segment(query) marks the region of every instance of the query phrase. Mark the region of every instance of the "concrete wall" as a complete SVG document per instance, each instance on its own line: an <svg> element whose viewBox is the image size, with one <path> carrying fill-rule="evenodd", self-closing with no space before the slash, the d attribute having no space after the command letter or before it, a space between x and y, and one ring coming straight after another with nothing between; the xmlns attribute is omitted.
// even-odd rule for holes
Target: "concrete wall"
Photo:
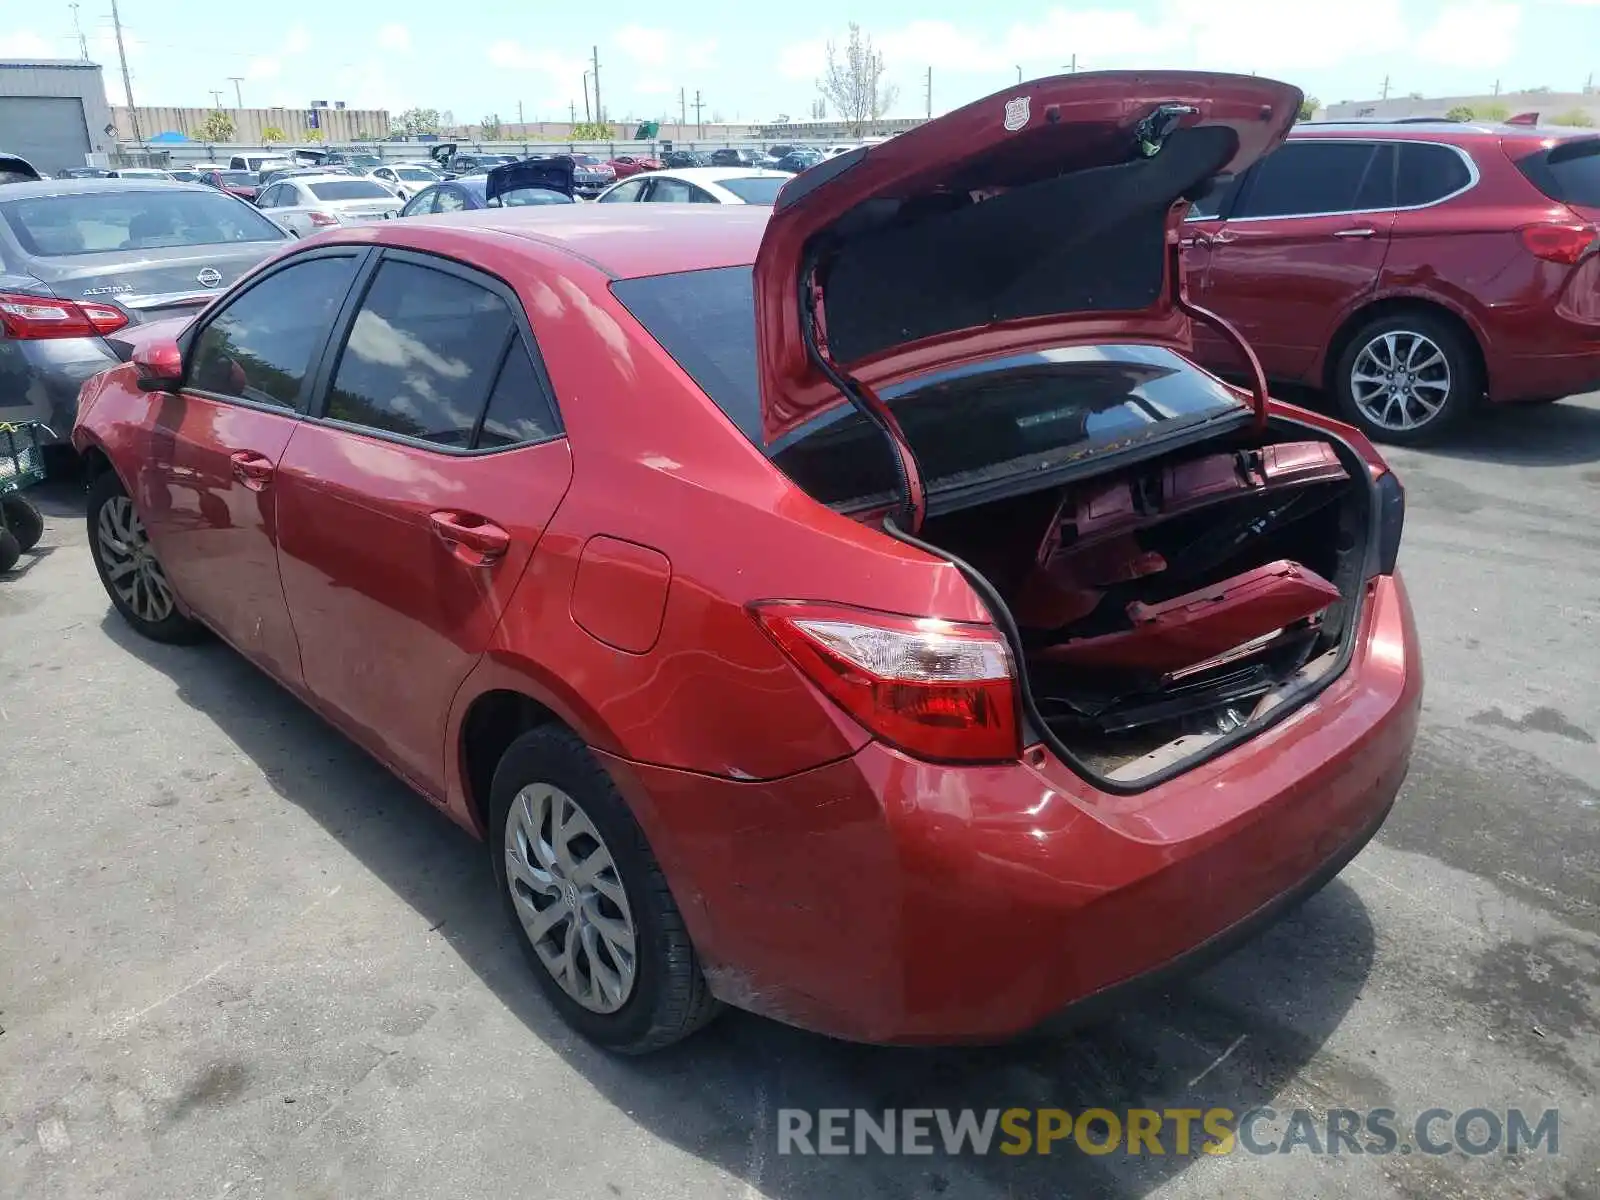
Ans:
<svg viewBox="0 0 1600 1200"><path fill-rule="evenodd" d="M206 107L137 107L137 134L133 114L126 106L116 106L113 113L120 141L132 143L166 132L177 132L193 138L215 109ZM309 109L223 107L222 111L233 119L236 131L233 138L241 143L259 144L266 128L275 127L286 133L289 144L307 142ZM386 137L390 127L390 114L384 110L320 109L316 111L325 142L333 143L353 141L360 135Z"/></svg>
<svg viewBox="0 0 1600 1200"><path fill-rule="evenodd" d="M112 115L107 102L104 79L100 65L76 60L0 60L0 96L78 98L83 106L85 123L93 152L109 152L114 148L115 138L104 133L106 126L112 123Z"/></svg>
<svg viewBox="0 0 1600 1200"><path fill-rule="evenodd" d="M1600 126L1600 94L1594 93L1523 93L1427 98L1391 98L1387 100L1348 101L1330 105L1316 114L1316 120L1391 120L1409 117L1441 117L1452 108L1469 107L1480 113L1487 109L1503 109L1508 117L1527 112L1538 112L1542 124L1554 124L1554 119L1575 112L1584 112L1595 126Z"/></svg>

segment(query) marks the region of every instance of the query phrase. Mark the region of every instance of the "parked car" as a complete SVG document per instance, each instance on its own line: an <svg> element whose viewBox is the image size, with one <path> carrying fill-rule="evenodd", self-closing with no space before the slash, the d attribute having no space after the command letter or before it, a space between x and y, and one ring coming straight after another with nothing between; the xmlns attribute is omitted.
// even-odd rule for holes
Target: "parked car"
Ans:
<svg viewBox="0 0 1600 1200"><path fill-rule="evenodd" d="M177 314L191 314L246 270L287 243L287 234L249 205L199 185L111 179L18 182L0 191L0 422L43 420L65 440L75 414L78 391L84 380L119 361L110 342L131 327Z"/></svg>
<svg viewBox="0 0 1600 1200"><path fill-rule="evenodd" d="M19 156L0 151L0 184L37 181L43 178L29 161Z"/></svg>
<svg viewBox="0 0 1600 1200"><path fill-rule="evenodd" d="M565 159L571 162L573 169L573 184L575 192L579 197L592 198L617 181L618 177L614 169L596 155L588 154L555 155L555 159Z"/></svg>
<svg viewBox="0 0 1600 1200"><path fill-rule="evenodd" d="M703 152L682 150L665 151L661 156L661 161L664 168L677 170L711 166L710 155Z"/></svg>
<svg viewBox="0 0 1600 1200"><path fill-rule="evenodd" d="M174 181L175 177L172 173L164 169L136 167L110 169L105 177L131 180L162 181Z"/></svg>
<svg viewBox="0 0 1600 1200"><path fill-rule="evenodd" d="M819 152L811 150L798 149L791 151L776 161L774 169L795 173L808 169L823 160L824 156Z"/></svg>
<svg viewBox="0 0 1600 1200"><path fill-rule="evenodd" d="M517 161L515 155L489 153L478 151L460 151L457 143L439 143L430 148L429 155L443 176L448 179L466 175L484 173L497 166L505 165Z"/></svg>
<svg viewBox="0 0 1600 1200"><path fill-rule="evenodd" d="M416 194L401 211L402 218L488 208L574 203L573 166L567 159L528 160L499 167L483 175L468 176L438 183Z"/></svg>
<svg viewBox="0 0 1600 1200"><path fill-rule="evenodd" d="M253 172L241 170L221 169L213 169L201 173L199 182L242 199L254 202L259 190L257 175Z"/></svg>
<svg viewBox="0 0 1600 1200"><path fill-rule="evenodd" d="M275 170L292 168L296 166L294 161L279 152L278 154L254 154L234 155L230 157L229 168L252 171L258 175L258 183L265 174Z"/></svg>
<svg viewBox="0 0 1600 1200"><path fill-rule="evenodd" d="M710 157L710 166L728 166L752 168L761 168L769 165L764 154L751 149L722 148L713 151Z"/></svg>
<svg viewBox="0 0 1600 1200"><path fill-rule="evenodd" d="M601 203L645 202L664 203L706 203L772 205L780 189L794 177L786 172L733 167L705 167L701 168L664 170L622 181L600 193L596 200Z"/></svg>
<svg viewBox="0 0 1600 1200"><path fill-rule="evenodd" d="M110 176L110 171L106 168L87 166L81 167L68 167L60 169L55 176L60 179L74 179L105 178Z"/></svg>
<svg viewBox="0 0 1600 1200"><path fill-rule="evenodd" d="M370 170L366 177L376 180L387 187L403 200L409 199L423 189L441 181L442 176L436 170L418 164L406 163L385 163Z"/></svg>
<svg viewBox="0 0 1600 1200"><path fill-rule="evenodd" d="M1441 123L1300 125L1285 146L1195 206L1184 230L1184 262L1193 299L1229 320L1252 346L1269 379L1327 389L1343 417L1375 439L1409 444L1445 434L1484 400L1506 404L1543 402L1600 388L1600 231L1600 138L1589 130ZM1196 347L1202 361L1223 372L1241 369L1239 354L1217 336L1201 333Z"/></svg>
<svg viewBox="0 0 1600 1200"><path fill-rule="evenodd" d="M400 215L401 202L393 193L376 181L347 174L320 173L282 177L265 185L255 201L258 207L295 234L304 237L326 228L389 219Z"/></svg>
<svg viewBox="0 0 1600 1200"><path fill-rule="evenodd" d="M259 272L182 332L148 329L129 362L89 385L74 436L89 474L88 550L120 617L150 639L184 643L208 626L361 743L467 830L487 839L499 899L551 1005L585 1035L622 1052L651 1051L697 1030L724 1001L861 1041L991 1040L1118 1005L1225 952L1331 878L1379 828L1408 769L1423 685L1417 635L1395 562L1404 512L1400 488L1368 441L1342 423L1227 386L1188 362L1181 282L1166 253L1185 195L1279 144L1303 100L1292 86L1242 76L1147 71L1034 80L1019 122L1012 88L910 131L777 210L544 206L327 232Z"/></svg>
<svg viewBox="0 0 1600 1200"><path fill-rule="evenodd" d="M354 178L354 173L347 167L340 165L331 166L296 166L275 168L261 173L258 191L282 179L289 178L303 178L313 176L336 176Z"/></svg>
<svg viewBox="0 0 1600 1200"><path fill-rule="evenodd" d="M605 164L611 167L617 179L627 178L646 171L660 170L664 165L659 159L632 155L620 155Z"/></svg>

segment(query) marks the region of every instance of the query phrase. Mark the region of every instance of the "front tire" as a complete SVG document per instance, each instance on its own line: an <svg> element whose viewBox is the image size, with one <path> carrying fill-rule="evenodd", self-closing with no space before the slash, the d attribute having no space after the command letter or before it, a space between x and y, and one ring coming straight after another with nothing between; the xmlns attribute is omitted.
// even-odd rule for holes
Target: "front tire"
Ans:
<svg viewBox="0 0 1600 1200"><path fill-rule="evenodd" d="M491 786L489 830L495 877L505 909L545 996L568 1023L587 1038L617 1053L640 1055L666 1047L701 1029L717 1012L681 916L657 862L611 778L576 735L558 726L543 726L517 737L502 757Z"/></svg>
<svg viewBox="0 0 1600 1200"><path fill-rule="evenodd" d="M90 552L103 585L116 610L138 633L152 640L172 644L190 644L204 637L204 628L181 613L135 507L113 471L106 470L89 486L87 525Z"/></svg>
<svg viewBox="0 0 1600 1200"><path fill-rule="evenodd" d="M1340 356L1334 370L1334 393L1343 417L1374 440L1402 445L1427 443L1452 431L1478 407L1485 386L1474 345L1455 325L1429 313L1417 311L1378 318L1358 330Z"/></svg>

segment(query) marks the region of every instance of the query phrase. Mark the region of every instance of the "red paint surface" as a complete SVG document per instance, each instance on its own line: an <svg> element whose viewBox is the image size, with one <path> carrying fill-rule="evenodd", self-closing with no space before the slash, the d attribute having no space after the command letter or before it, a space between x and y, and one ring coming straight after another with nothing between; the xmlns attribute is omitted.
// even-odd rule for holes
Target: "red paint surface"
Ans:
<svg viewBox="0 0 1600 1200"><path fill-rule="evenodd" d="M572 592L571 609L574 621L594 638L610 646L634 654L645 654L654 646L662 628L671 577L671 564L666 556L651 548L603 535L591 538L582 550Z"/></svg>

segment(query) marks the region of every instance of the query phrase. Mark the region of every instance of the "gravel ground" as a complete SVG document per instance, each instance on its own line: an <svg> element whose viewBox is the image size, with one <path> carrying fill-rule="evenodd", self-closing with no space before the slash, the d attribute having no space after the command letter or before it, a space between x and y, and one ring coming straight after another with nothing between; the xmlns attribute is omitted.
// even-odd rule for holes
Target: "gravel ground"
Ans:
<svg viewBox="0 0 1600 1200"><path fill-rule="evenodd" d="M750 1197L809 1200L867 1197L1253 1196L1272 1197L1600 1197L1600 670L1600 528L1600 398L1494 415L1446 449L1393 453L1411 501L1402 560L1425 643L1429 693L1412 776L1379 839L1291 919L1169 996L1069 1039L989 1050L901 1051L844 1046L736 1013L672 1052L641 1062L613 1060L570 1036L540 1001L493 898L482 850L223 646L172 650L137 641L112 616L87 557L79 499L69 487L43 493L51 520L41 552L0 585L0 745L6 763L0 873L0 1197L61 1197ZM1422 1109L1560 1109L1558 1154L1278 1154L1091 1156L1060 1145L1051 1156L809 1157L778 1154L778 1108L1232 1107L1396 1109L1402 1136Z"/></svg>

